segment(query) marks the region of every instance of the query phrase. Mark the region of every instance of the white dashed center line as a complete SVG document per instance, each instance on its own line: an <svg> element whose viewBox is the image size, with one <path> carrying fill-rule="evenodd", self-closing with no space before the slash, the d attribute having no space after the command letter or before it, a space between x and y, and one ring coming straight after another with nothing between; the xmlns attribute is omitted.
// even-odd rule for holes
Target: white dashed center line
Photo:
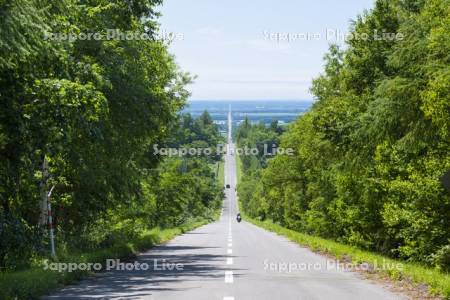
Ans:
<svg viewBox="0 0 450 300"><path fill-rule="evenodd" d="M228 296L227 298L227 296L222 299L224 300L234 300L234 297L230 297Z"/></svg>
<svg viewBox="0 0 450 300"><path fill-rule="evenodd" d="M232 247L232 243L228 243L228 247L231 248Z"/></svg>
<svg viewBox="0 0 450 300"><path fill-rule="evenodd" d="M225 271L225 283L233 283L233 271Z"/></svg>
<svg viewBox="0 0 450 300"><path fill-rule="evenodd" d="M227 259L227 265L232 265L233 263L233 259L234 258L230 257L228 258Z"/></svg>
<svg viewBox="0 0 450 300"><path fill-rule="evenodd" d="M227 252L227 254L232 254L232 249L228 249Z"/></svg>

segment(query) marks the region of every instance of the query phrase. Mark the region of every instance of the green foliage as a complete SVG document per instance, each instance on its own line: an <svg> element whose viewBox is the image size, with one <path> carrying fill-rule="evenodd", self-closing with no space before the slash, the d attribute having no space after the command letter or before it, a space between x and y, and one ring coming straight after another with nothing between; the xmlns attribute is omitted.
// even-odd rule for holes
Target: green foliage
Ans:
<svg viewBox="0 0 450 300"><path fill-rule="evenodd" d="M249 179L243 179L239 190L243 207L250 216L261 219L269 219L288 228L332 239L365 249L374 250L390 256L428 264L444 270L449 269L448 250L450 243L450 196L440 182L441 176L450 169L449 135L450 117L449 87L450 41L448 33L450 18L450 2L446 0L418 1L392 1L378 0L373 10L357 18L351 29L355 36L365 33L372 37L374 30L402 34L404 38L395 40L352 39L344 51L333 45L325 58L325 72L313 82L312 90L317 100L312 109L296 121L281 138L281 146L294 148L295 156L278 156L268 162L268 166L251 174ZM252 165L243 159L245 169Z"/></svg>
<svg viewBox="0 0 450 300"><path fill-rule="evenodd" d="M59 262L82 263L99 263L104 264L106 260L111 258L126 259L136 255L141 251L148 249L153 246L167 241L178 235L186 232L205 224L208 220L203 219L198 221L194 219L176 228L165 229L155 228L151 230L147 230L132 238L122 239L117 239L117 241L109 246L101 249L90 250L89 252L65 253L61 253L59 257ZM0 298L5 300L14 299L37 299L64 284L70 284L80 279L89 274L87 271L61 272L57 272L49 270L44 270L42 266L37 266L30 269L8 273L0 273Z"/></svg>
<svg viewBox="0 0 450 300"><path fill-rule="evenodd" d="M279 143L279 136L283 130L282 127L278 126L278 122L275 119L270 126L266 127L264 123L256 124L251 124L249 119L246 117L237 129L235 134L237 143L241 149L257 149L258 151L257 155L242 155L241 159L245 172L250 172L266 166L267 160L270 156L264 154L266 153L271 153L274 148L278 147Z"/></svg>
<svg viewBox="0 0 450 300"><path fill-rule="evenodd" d="M19 267L23 268L29 266L31 259L35 258L43 253L43 244L39 238L41 233L37 228L32 228L22 220L9 216L5 216L4 214L0 214L0 263L3 268L7 270Z"/></svg>
<svg viewBox="0 0 450 300"><path fill-rule="evenodd" d="M54 186L51 199L56 232L57 252L92 251L111 247L119 242L137 238L150 228L179 226L195 218L213 215L223 195L211 166L221 157L166 158L153 154L153 145L200 146L211 146L223 140L207 111L196 121L189 116L178 116L189 95L185 87L191 80L191 75L180 71L168 51L166 42L158 39L157 6L160 0L114 1L86 1L68 0L56 1L14 0L0 2L0 148L0 235L1 239L0 268L21 269L36 265L49 254L44 221L46 208L42 204L42 197ZM97 33L105 36L107 27L124 33L129 32L147 33L151 39L57 39L66 35ZM49 177L45 177L44 166L47 162Z"/></svg>
<svg viewBox="0 0 450 300"><path fill-rule="evenodd" d="M237 144L240 149L258 149L256 156L250 152L244 153L238 156L238 173L243 173L237 175L239 180L238 189L240 200L243 205L244 211L254 212L254 214L260 215L264 219L266 210L274 211L277 209L266 202L259 185L260 177L260 170L265 167L272 156L268 155L273 149L278 147L279 143L279 137L283 131L282 127L278 126L278 122L275 120L267 127L264 123L256 124L252 124L248 118L245 118L235 132Z"/></svg>

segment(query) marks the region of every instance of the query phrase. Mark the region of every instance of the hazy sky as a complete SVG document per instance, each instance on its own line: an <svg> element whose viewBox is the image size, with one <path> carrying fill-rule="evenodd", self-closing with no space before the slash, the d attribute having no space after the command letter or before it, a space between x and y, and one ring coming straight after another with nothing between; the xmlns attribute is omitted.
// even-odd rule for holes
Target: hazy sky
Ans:
<svg viewBox="0 0 450 300"><path fill-rule="evenodd" d="M194 83L188 88L192 93L191 99L198 100L302 99L311 99L309 88L312 78L316 77L323 69L323 57L330 43L342 44L352 19L373 5L373 0L347 0L343 1L329 0L196 0L189 1L176 0L165 0L163 6L160 10L163 15L160 21L163 33L171 32L179 34L171 44L170 49L182 69L198 76ZM288 34L291 41L285 40Z"/></svg>

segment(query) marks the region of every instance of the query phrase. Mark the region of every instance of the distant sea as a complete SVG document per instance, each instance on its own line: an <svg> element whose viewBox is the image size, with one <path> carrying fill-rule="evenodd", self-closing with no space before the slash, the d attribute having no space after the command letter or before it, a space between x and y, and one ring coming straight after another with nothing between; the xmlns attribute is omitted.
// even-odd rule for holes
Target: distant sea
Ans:
<svg viewBox="0 0 450 300"><path fill-rule="evenodd" d="M199 116L203 111L207 110L214 120L214 122L220 126L221 130L226 130L226 124L229 105L231 107L233 123L233 127L243 121L245 117L248 117L252 123L264 122L266 124L270 124L274 119L278 121L280 125L284 125L294 121L297 117L310 109L313 101L303 100L241 100L226 100L222 101L218 100L193 100L188 102L188 106L183 111L188 112L194 117Z"/></svg>

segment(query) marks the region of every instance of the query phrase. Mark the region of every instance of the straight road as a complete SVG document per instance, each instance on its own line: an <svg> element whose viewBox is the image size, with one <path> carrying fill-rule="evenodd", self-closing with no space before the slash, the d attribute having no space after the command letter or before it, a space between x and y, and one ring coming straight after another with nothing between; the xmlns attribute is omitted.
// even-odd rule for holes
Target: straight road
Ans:
<svg viewBox="0 0 450 300"><path fill-rule="evenodd" d="M77 285L66 287L59 292L42 299L148 299L219 300L262 299L272 300L311 299L353 299L357 300L406 299L405 297L391 292L379 285L362 279L358 274L333 267L325 258L295 244L282 237L245 222L237 223L235 217L238 210L236 198L236 164L233 145L230 133L228 139L229 150L225 156L225 182L231 186L224 191L226 195L220 220L180 236L139 256L137 262L149 264L150 269L146 271L112 271L101 273L97 276L83 281ZM167 269L174 264L181 264L183 270ZM229 130L231 133L231 113L229 113ZM291 271L285 270L291 264Z"/></svg>

